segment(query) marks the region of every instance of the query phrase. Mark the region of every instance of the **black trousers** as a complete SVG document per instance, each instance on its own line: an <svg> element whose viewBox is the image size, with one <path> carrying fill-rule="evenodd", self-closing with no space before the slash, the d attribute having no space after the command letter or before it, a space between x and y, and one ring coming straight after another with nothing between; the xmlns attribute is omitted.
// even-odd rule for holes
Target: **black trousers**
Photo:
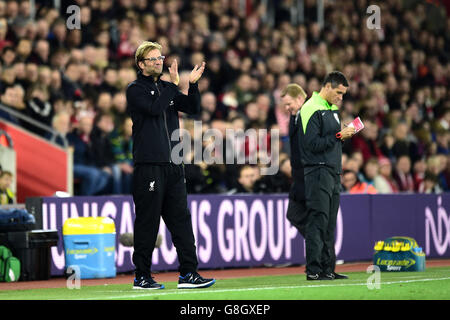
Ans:
<svg viewBox="0 0 450 320"><path fill-rule="evenodd" d="M289 202L287 210L287 218L290 223L298 230L301 235L305 238L306 232L307 217L306 200L302 199L295 200L289 197Z"/></svg>
<svg viewBox="0 0 450 320"><path fill-rule="evenodd" d="M161 216L171 234L172 240L177 252L179 264L179 270L182 275L197 270L198 262L196 252L195 241L192 226L191 215L187 205L187 195L185 183L184 169L182 165L168 164L157 165L153 164L137 164L135 168L133 178L133 198L135 205L136 218L134 224L134 247L133 260L136 276L151 276L151 260L160 224Z"/></svg>
<svg viewBox="0 0 450 320"><path fill-rule="evenodd" d="M336 259L334 245L337 215L339 207L340 195L340 176L331 172L330 170L324 167L319 167L305 175L305 192L307 212L307 220L305 237L306 249L306 273L310 274L334 272Z"/></svg>

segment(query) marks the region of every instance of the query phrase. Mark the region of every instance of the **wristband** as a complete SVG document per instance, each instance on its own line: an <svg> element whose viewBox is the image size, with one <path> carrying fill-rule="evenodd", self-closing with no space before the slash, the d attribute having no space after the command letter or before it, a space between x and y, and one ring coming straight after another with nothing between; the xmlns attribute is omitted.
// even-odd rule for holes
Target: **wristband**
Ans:
<svg viewBox="0 0 450 320"><path fill-rule="evenodd" d="M341 132L337 132L339 133L335 133L337 134L335 135L337 139L341 139L342 135Z"/></svg>

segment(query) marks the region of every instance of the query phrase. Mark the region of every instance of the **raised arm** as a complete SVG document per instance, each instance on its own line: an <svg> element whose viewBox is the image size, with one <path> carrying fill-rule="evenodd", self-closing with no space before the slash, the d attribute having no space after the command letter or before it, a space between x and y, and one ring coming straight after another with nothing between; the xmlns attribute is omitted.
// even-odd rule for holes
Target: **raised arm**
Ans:
<svg viewBox="0 0 450 320"><path fill-rule="evenodd" d="M179 93L176 97L174 101L176 110L190 114L199 114L201 110L200 101L200 93L198 87L198 81L202 75L205 69L205 62L202 62L201 66L195 65L189 76L189 88L188 95L186 95Z"/></svg>

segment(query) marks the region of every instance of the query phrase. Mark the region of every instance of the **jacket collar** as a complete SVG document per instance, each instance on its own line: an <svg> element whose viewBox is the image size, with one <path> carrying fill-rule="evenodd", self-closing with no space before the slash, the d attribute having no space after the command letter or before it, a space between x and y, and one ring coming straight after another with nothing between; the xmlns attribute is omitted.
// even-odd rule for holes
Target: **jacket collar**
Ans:
<svg viewBox="0 0 450 320"><path fill-rule="evenodd" d="M338 110L338 107L336 105L332 104L331 104L326 100L322 98L319 94L319 92L314 91L313 94L314 97L324 106L329 110Z"/></svg>
<svg viewBox="0 0 450 320"><path fill-rule="evenodd" d="M155 81L153 77L151 76L147 76L143 75L142 71L138 71L137 77L139 77L137 78L148 82L155 83ZM156 82L159 82L162 75L161 73L158 77Z"/></svg>

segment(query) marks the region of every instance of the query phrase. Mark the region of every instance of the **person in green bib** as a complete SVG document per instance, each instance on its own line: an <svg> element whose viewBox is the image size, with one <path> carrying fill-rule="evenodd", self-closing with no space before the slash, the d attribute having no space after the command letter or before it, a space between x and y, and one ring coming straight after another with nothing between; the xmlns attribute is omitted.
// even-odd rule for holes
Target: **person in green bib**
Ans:
<svg viewBox="0 0 450 320"><path fill-rule="evenodd" d="M12 172L8 171L0 171L0 205L4 205L13 204L15 201L15 197L14 193L10 190L12 183L13 179L13 175Z"/></svg>
<svg viewBox="0 0 450 320"><path fill-rule="evenodd" d="M306 257L306 280L325 280L344 279L348 277L335 273L335 260L334 239L337 215L339 206L341 186L340 177L342 170L341 158L342 154L342 141L352 137L355 132L354 128L341 126L338 106L347 90L349 85L345 76L340 71L333 71L327 75L323 82L320 92L313 92L311 98L306 101L300 111L302 129L299 141L301 157L304 169L305 194L307 213L307 219L305 231Z"/></svg>

